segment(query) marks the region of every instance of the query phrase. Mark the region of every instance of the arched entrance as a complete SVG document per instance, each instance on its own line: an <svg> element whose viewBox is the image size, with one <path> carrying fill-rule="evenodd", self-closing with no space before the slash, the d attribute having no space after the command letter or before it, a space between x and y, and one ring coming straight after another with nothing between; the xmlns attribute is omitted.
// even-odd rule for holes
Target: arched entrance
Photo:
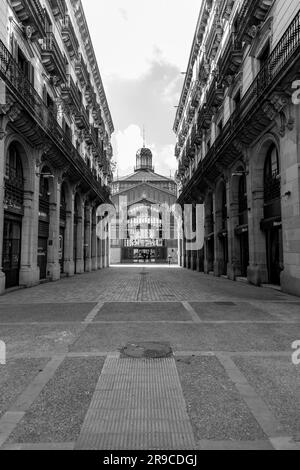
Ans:
<svg viewBox="0 0 300 470"><path fill-rule="evenodd" d="M53 177L50 169L46 165L42 170L40 177L39 198L39 215L38 238L38 266L40 270L40 279L43 280L47 278L48 247L49 232L50 220L50 188L51 184L50 182Z"/></svg>
<svg viewBox="0 0 300 470"><path fill-rule="evenodd" d="M3 271L6 277L6 288L14 287L19 285L19 276L21 257L21 242L22 228L24 192L24 182L22 161L18 144L13 143L9 146L6 163L5 187L4 200L4 221L3 244L3 257L2 261L3 267Z"/></svg>
<svg viewBox="0 0 300 470"><path fill-rule="evenodd" d="M268 276L268 280L270 283L280 285L280 274L283 269L283 254L282 231L281 202L281 194L280 171L279 158L276 146L272 144L269 149L265 160L264 171L264 218L261 223L261 229L265 232L266 244L266 252Z"/></svg>

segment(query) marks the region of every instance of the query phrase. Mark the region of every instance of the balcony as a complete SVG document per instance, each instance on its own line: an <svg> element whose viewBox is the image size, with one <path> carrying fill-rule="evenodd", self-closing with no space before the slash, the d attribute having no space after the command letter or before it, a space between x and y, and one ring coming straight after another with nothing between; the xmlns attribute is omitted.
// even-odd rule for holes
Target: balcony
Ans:
<svg viewBox="0 0 300 470"><path fill-rule="evenodd" d="M24 27L29 28L28 31L31 35L31 40L36 40L45 36L45 13L43 9L39 0L11 0L11 5L18 19Z"/></svg>
<svg viewBox="0 0 300 470"><path fill-rule="evenodd" d="M94 192L97 198L103 202L109 201L109 191L98 182L93 176L83 159L57 121L55 116L47 106L25 76L14 59L0 39L0 78L6 86L6 94L8 102L16 103L18 108L22 110L20 114L15 116L14 125L16 128L20 127L25 137L30 136L34 145L49 145L48 155L55 163L58 167L62 168L68 163L70 178L76 181L80 180L83 187Z"/></svg>
<svg viewBox="0 0 300 470"><path fill-rule="evenodd" d="M82 55L80 54L79 53L79 57L75 62L75 71L78 79L82 87L86 86L89 84L90 80L90 76L88 71L87 66Z"/></svg>
<svg viewBox="0 0 300 470"><path fill-rule="evenodd" d="M217 108L223 103L224 95L224 89L218 82L217 78L215 77L212 82L208 91L206 99L207 108L209 109L213 108Z"/></svg>
<svg viewBox="0 0 300 470"><path fill-rule="evenodd" d="M91 106L96 102L96 95L93 88L91 84L89 83L90 84L86 86L84 94L85 94L85 98L88 105Z"/></svg>
<svg viewBox="0 0 300 470"><path fill-rule="evenodd" d="M55 37L52 32L48 32L46 36L43 41L42 46L41 54L42 62L45 68L50 75L54 77L56 84L60 84L67 81L66 64L65 59L62 53Z"/></svg>
<svg viewBox="0 0 300 470"><path fill-rule="evenodd" d="M195 108L199 107L201 95L201 90L200 85L198 81L196 81L193 86L191 96L191 106Z"/></svg>
<svg viewBox="0 0 300 470"><path fill-rule="evenodd" d="M100 105L95 101L93 106L92 109L92 116L96 125L100 127L102 123L102 117Z"/></svg>
<svg viewBox="0 0 300 470"><path fill-rule="evenodd" d="M243 57L242 43L237 39L236 33L232 33L229 37L227 44L221 57L218 64L219 70L219 75L221 80L228 76L235 76L239 69L242 63Z"/></svg>
<svg viewBox="0 0 300 470"><path fill-rule="evenodd" d="M82 130L84 129L88 130L90 126L89 121L88 113L87 112L83 105L81 105L81 106L75 115L75 123L78 129Z"/></svg>
<svg viewBox="0 0 300 470"><path fill-rule="evenodd" d="M70 74L67 77L67 81L61 85L61 96L66 106L71 109L72 113L74 113L79 110L81 106L81 102L80 98L79 91L72 78Z"/></svg>
<svg viewBox="0 0 300 470"><path fill-rule="evenodd" d="M240 42L244 41L248 43L251 43L253 39L253 27L255 30L257 26L265 21L268 13L274 2L274 0L251 0L251 2L248 0L244 0L238 20L238 24L239 26L237 35Z"/></svg>
<svg viewBox="0 0 300 470"><path fill-rule="evenodd" d="M79 43L71 20L69 16L67 15L66 15L63 20L62 25L62 31L61 29L63 39L71 59L72 61L74 58L78 59L79 57Z"/></svg>
<svg viewBox="0 0 300 470"><path fill-rule="evenodd" d="M56 20L58 20L64 18L66 11L66 7L65 0L49 0L50 5L52 10L52 12Z"/></svg>

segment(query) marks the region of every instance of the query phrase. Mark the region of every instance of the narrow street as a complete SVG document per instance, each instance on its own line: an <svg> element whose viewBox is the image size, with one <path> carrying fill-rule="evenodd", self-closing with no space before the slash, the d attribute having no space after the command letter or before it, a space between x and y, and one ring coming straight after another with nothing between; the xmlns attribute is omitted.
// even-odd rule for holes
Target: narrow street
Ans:
<svg viewBox="0 0 300 470"><path fill-rule="evenodd" d="M177 268L140 267L118 267L11 292L0 298L0 339L7 344L7 365L0 367L0 449L278 449L300 449L300 367L292 363L292 343L300 338L300 299L268 288L260 288Z"/></svg>

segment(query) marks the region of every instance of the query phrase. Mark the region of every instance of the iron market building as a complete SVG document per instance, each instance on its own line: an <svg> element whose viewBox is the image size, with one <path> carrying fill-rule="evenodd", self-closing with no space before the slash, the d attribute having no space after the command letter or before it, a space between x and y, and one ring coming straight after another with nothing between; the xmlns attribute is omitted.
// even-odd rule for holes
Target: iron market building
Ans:
<svg viewBox="0 0 300 470"><path fill-rule="evenodd" d="M167 263L178 264L178 241L175 228L174 216L170 213L169 228L170 238L165 239L162 228L163 214L159 206L165 204L170 208L176 203L177 195L177 186L174 180L156 173L153 166L153 156L150 149L144 147L137 151L135 170L131 175L112 181L112 200L117 211L117 217L112 226L115 235L111 235L111 255L110 260L111 264L128 263ZM120 235L120 197L126 198L127 203L126 214L126 227L125 234Z"/></svg>

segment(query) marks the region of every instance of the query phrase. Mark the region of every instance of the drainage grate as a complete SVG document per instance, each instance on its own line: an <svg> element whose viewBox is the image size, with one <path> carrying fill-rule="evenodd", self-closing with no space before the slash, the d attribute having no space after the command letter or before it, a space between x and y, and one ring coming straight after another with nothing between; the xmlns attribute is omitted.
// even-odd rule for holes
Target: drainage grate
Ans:
<svg viewBox="0 0 300 470"><path fill-rule="evenodd" d="M166 358L171 357L173 353L171 348L169 344L165 343L155 342L142 342L140 343L130 343L125 346L121 351L121 357L126 358L124 357L139 358L151 359L160 358Z"/></svg>

